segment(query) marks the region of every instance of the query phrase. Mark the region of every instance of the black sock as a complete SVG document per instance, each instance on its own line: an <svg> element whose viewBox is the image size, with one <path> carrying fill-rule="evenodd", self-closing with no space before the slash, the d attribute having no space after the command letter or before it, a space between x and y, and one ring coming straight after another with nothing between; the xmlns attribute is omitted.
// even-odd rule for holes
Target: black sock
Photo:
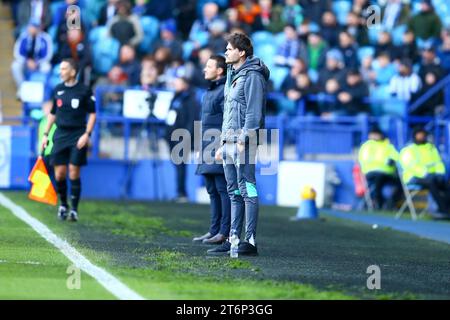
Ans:
<svg viewBox="0 0 450 320"><path fill-rule="evenodd" d="M68 207L67 198L67 184L65 179L60 181L57 180L56 182L56 186L57 192L59 196L61 205L67 208Z"/></svg>
<svg viewBox="0 0 450 320"><path fill-rule="evenodd" d="M78 205L80 197L81 191L81 181L80 179L76 179L74 180L70 180L71 184L71 201L72 209L76 211L78 211Z"/></svg>

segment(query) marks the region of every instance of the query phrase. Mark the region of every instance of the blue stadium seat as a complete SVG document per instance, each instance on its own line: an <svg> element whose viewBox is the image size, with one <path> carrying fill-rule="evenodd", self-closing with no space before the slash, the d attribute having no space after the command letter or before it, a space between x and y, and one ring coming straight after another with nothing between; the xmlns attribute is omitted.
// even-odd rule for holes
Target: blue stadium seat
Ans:
<svg viewBox="0 0 450 320"><path fill-rule="evenodd" d="M271 33L267 31L257 31L251 35L251 38L253 42L253 45L256 46L267 44L274 43L274 35Z"/></svg>
<svg viewBox="0 0 450 320"><path fill-rule="evenodd" d="M93 45L99 41L101 39L103 39L107 37L107 27L103 26L99 26L94 28L89 32L89 41L91 45Z"/></svg>
<svg viewBox="0 0 450 320"><path fill-rule="evenodd" d="M289 69L285 67L278 67L276 66L270 69L270 78L273 82L274 86L274 90L279 91L282 83L283 81L289 73Z"/></svg>
<svg viewBox="0 0 450 320"><path fill-rule="evenodd" d="M379 34L382 30L381 27L374 26L376 27L367 28L369 40L370 44L374 45L376 44L378 40Z"/></svg>
<svg viewBox="0 0 450 320"><path fill-rule="evenodd" d="M336 16L338 23L342 25L346 24L347 14L351 11L351 7L352 5L351 1L343 0L332 1L332 10Z"/></svg>
<svg viewBox="0 0 450 320"><path fill-rule="evenodd" d="M47 82L47 88L48 86L49 90L53 90L56 86L56 85L60 83L61 81L59 73L60 68L60 64L58 64L53 67L53 68Z"/></svg>
<svg viewBox="0 0 450 320"><path fill-rule="evenodd" d="M391 34L392 36L393 44L396 45L401 45L403 40L403 36L407 30L407 25L399 25L393 29Z"/></svg>
<svg viewBox="0 0 450 320"><path fill-rule="evenodd" d="M93 46L93 57L94 62L93 67L95 72L102 74L106 74L114 65L117 61L119 52L120 44L117 40L110 37L108 37L98 42Z"/></svg>
<svg viewBox="0 0 450 320"><path fill-rule="evenodd" d="M273 45L275 45L277 47L281 45L285 40L286 38L284 32L281 32L277 34L274 37L274 41Z"/></svg>
<svg viewBox="0 0 450 320"><path fill-rule="evenodd" d="M65 1L55 1L50 3L50 9L52 17L52 24L57 26L61 20L63 18L59 16L59 11L61 6L65 5Z"/></svg>
<svg viewBox="0 0 450 320"><path fill-rule="evenodd" d="M148 53L151 49L153 42L158 38L159 34L159 21L156 17L148 16L144 16L140 18L140 22L143 30L144 36L144 37L139 47L139 49L143 52Z"/></svg>
<svg viewBox="0 0 450 320"><path fill-rule="evenodd" d="M263 60L264 62L269 68L274 65L274 57L276 53L276 47L272 44L265 44L267 45L262 45L255 47L254 51L256 56L257 56Z"/></svg>
<svg viewBox="0 0 450 320"><path fill-rule="evenodd" d="M358 59L361 63L363 59L369 56L371 56L373 57L375 53L375 48L370 46L366 46L364 47L360 47L357 52L358 58Z"/></svg>

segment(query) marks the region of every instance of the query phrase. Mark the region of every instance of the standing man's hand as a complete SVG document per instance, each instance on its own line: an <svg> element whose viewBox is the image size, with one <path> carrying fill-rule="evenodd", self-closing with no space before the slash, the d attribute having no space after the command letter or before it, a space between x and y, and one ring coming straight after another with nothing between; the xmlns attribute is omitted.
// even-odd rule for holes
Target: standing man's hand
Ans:
<svg viewBox="0 0 450 320"><path fill-rule="evenodd" d="M41 145L40 148L40 154L42 154L47 146L48 144L48 136L46 135L44 135L42 139Z"/></svg>
<svg viewBox="0 0 450 320"><path fill-rule="evenodd" d="M89 141L89 134L86 132L78 139L77 144L77 148L80 149L81 149L86 146Z"/></svg>
<svg viewBox="0 0 450 320"><path fill-rule="evenodd" d="M237 143L237 147L238 153L240 153L244 152L245 148L245 145L240 143Z"/></svg>
<svg viewBox="0 0 450 320"><path fill-rule="evenodd" d="M222 152L223 154L223 146L218 149L217 150L215 154L215 160L218 161L223 161Z"/></svg>

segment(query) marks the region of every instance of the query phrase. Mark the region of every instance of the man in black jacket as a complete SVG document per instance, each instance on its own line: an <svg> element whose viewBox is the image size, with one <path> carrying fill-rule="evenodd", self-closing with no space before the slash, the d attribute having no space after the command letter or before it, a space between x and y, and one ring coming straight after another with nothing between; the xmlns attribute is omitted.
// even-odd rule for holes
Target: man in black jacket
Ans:
<svg viewBox="0 0 450 320"><path fill-rule="evenodd" d="M230 200L227 190L227 185L222 164L220 163L215 163L215 150L220 147L220 137L214 133L220 134L223 119L224 97L224 87L226 80L225 76L227 68L224 57L218 55L214 55L209 58L204 69L204 78L209 81L210 85L203 97L202 104L202 147L200 157L200 162L197 168L196 174L200 174L204 176L207 191L209 195L211 203L211 222L209 232L202 236L193 239L194 242L202 242L208 244L222 244L228 236L230 230L231 208ZM215 149L210 147L215 145Z"/></svg>
<svg viewBox="0 0 450 320"><path fill-rule="evenodd" d="M178 129L182 129L188 132L191 140L190 143L191 149L193 145L194 129L194 121L199 120L199 112L200 108L196 98L195 91L191 89L189 79L182 77L177 77L174 81L175 94L170 106L167 122L168 126L167 131L167 141L168 141L171 153L171 158L176 167L177 183L177 202L183 203L187 202L186 181L186 164L189 160L189 151L184 148L173 150L177 145L181 143L185 145L186 141L182 140L188 137L184 134L180 137L179 133L174 133Z"/></svg>

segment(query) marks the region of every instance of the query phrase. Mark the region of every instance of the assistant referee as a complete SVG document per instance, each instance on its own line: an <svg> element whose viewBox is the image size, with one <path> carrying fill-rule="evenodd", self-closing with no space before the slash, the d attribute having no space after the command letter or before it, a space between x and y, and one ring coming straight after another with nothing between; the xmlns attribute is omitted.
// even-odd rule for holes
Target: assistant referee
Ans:
<svg viewBox="0 0 450 320"><path fill-rule="evenodd" d="M77 81L78 65L73 59L65 59L61 62L60 69L60 75L62 82L55 87L53 94L53 105L50 113L48 116L47 126L42 140L41 151L48 145L48 134L53 124L56 123L57 127L53 137L53 147L51 155L51 162L54 166L56 184L56 188L60 201L60 205L58 209L58 218L62 220L78 221L78 205L80 198L81 191L80 170L82 166L87 164L87 148L90 137L96 121L95 104L95 99L91 91L88 87ZM71 187L71 208L70 213L67 199L67 184L66 180L67 172L68 167ZM88 119L86 125L86 117L88 114Z"/></svg>

